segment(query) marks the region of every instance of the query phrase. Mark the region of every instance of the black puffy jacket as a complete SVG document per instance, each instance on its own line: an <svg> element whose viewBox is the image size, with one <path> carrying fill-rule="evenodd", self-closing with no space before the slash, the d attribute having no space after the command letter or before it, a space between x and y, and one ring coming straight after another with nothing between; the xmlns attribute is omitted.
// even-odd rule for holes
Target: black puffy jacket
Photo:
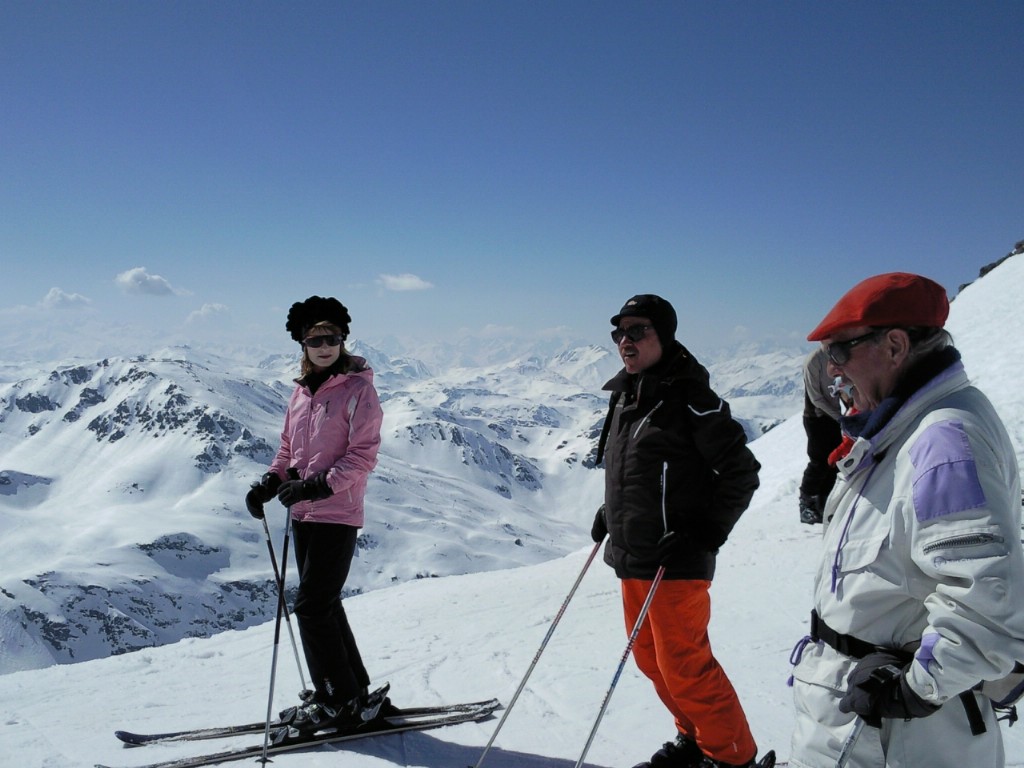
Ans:
<svg viewBox="0 0 1024 768"><path fill-rule="evenodd" d="M604 558L620 578L653 579L660 564L654 550L666 529L677 532L682 542L666 564L665 579L712 579L715 567L715 556L757 490L760 466L747 446L742 426L732 418L728 404L710 388L707 370L678 342L674 342L655 366L638 374L627 374L624 369L602 388L613 392L598 451L598 461L604 460L606 477L605 512L609 536ZM663 476L665 480L663 519Z"/></svg>

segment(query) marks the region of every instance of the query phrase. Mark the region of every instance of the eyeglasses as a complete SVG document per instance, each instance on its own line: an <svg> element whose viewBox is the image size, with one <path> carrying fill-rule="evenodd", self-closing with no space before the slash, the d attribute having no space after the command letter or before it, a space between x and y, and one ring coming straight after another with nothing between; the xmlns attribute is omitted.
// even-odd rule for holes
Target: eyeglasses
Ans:
<svg viewBox="0 0 1024 768"><path fill-rule="evenodd" d="M343 336L336 334L328 334L309 337L303 339L303 346L310 348L318 348L326 344L328 346L339 346L344 340Z"/></svg>
<svg viewBox="0 0 1024 768"><path fill-rule="evenodd" d="M615 344L619 344L623 338L627 338L633 342L637 342L644 338L648 330L652 330L653 326L649 325L633 325L626 328L617 328L611 331L611 338Z"/></svg>
<svg viewBox="0 0 1024 768"><path fill-rule="evenodd" d="M827 355L830 361L836 365L842 366L848 362L851 356L852 349L860 344L873 339L877 337L888 330L887 328L876 328L863 335L850 339L842 341L830 343L824 346Z"/></svg>

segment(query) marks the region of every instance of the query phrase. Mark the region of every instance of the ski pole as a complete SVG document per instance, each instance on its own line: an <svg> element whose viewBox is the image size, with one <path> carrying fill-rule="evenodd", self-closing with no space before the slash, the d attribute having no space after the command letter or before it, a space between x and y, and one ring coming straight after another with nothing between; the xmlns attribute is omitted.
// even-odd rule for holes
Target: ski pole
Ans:
<svg viewBox="0 0 1024 768"><path fill-rule="evenodd" d="M845 768L851 756L853 748L861 734L866 723L863 717L857 716L849 734L843 744L835 768ZM869 676L868 685L872 684L876 688L899 678L902 671L890 663L873 670Z"/></svg>
<svg viewBox="0 0 1024 768"><path fill-rule="evenodd" d="M665 565L659 565L650 589L638 615L633 629L630 635L609 689L606 693L599 712L580 757L574 768L581 768L594 739L615 688L622 673L632 648L635 643L654 597L656 591L664 575ZM662 538L664 542L669 535L667 517L667 482L668 462L663 462L661 481L661 509L664 533Z"/></svg>
<svg viewBox="0 0 1024 768"><path fill-rule="evenodd" d="M265 729L263 749L260 761L264 765L270 761L268 755L270 740L270 724L272 720L273 703L280 634L281 618L286 611L285 590L285 579L291 523L291 516L290 509L287 509L286 522L283 545L277 609L275 624L274 639ZM299 478L297 470L292 467L287 470L288 477L294 480Z"/></svg>
<svg viewBox="0 0 1024 768"><path fill-rule="evenodd" d="M857 717L849 735L844 742L836 764L836 768L845 768L852 753L853 748L865 725L865 721L861 717Z"/></svg>
<svg viewBox="0 0 1024 768"><path fill-rule="evenodd" d="M657 589L664 574L665 568L662 564L657 571L645 601L640 611L609 688L606 693L596 720L592 728L579 760L575 763L575 768L581 768L594 739L597 731L633 646L637 638Z"/></svg>
<svg viewBox="0 0 1024 768"><path fill-rule="evenodd" d="M477 762L473 768L480 768L491 747L524 688L575 593L588 569L595 558L603 541L594 545L592 550L576 580L551 623L543 640L516 691L509 703Z"/></svg>
<svg viewBox="0 0 1024 768"><path fill-rule="evenodd" d="M265 516L262 520L267 544L278 590L279 604L284 590L284 583L278 566L270 532ZM290 612L285 601L284 609L284 616L300 679L302 690L308 690L290 618Z"/></svg>

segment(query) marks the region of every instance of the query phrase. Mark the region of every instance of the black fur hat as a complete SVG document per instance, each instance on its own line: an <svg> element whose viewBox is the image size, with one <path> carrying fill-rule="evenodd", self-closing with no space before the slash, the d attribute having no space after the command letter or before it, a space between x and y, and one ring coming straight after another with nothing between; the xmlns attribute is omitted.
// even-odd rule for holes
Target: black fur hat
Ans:
<svg viewBox="0 0 1024 768"><path fill-rule="evenodd" d="M292 305L289 311L286 324L286 329L294 340L301 343L308 329L319 322L328 322L338 327L341 331L343 337L347 339L351 318L346 307L333 297L326 298L314 295L302 302L297 302Z"/></svg>

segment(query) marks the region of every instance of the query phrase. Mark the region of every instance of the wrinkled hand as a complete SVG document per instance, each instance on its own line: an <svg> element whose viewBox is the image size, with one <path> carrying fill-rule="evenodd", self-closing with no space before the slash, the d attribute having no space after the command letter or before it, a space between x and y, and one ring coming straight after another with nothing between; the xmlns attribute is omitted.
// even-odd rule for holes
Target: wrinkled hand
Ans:
<svg viewBox="0 0 1024 768"><path fill-rule="evenodd" d="M859 661L849 676L847 691L838 705L841 712L858 714L869 726L880 727L882 718L905 719L925 717L935 712L939 707L922 699L910 688L905 678L906 667L900 657L892 653L882 651L870 654Z"/></svg>
<svg viewBox="0 0 1024 768"><path fill-rule="evenodd" d="M317 500L329 497L333 492L326 481L326 475L322 472L312 478L305 480L296 479L283 482L280 486L277 496L281 503L289 507L300 501Z"/></svg>
<svg viewBox="0 0 1024 768"><path fill-rule="evenodd" d="M605 513L605 506L603 503L598 509L593 522L591 532L592 540L596 543L602 542L608 534L608 530Z"/></svg>
<svg viewBox="0 0 1024 768"><path fill-rule="evenodd" d="M264 474L260 480L252 483L250 489L245 498L245 503L250 515L257 519L264 519L263 504L274 498L281 483L280 479L275 473L269 472Z"/></svg>

